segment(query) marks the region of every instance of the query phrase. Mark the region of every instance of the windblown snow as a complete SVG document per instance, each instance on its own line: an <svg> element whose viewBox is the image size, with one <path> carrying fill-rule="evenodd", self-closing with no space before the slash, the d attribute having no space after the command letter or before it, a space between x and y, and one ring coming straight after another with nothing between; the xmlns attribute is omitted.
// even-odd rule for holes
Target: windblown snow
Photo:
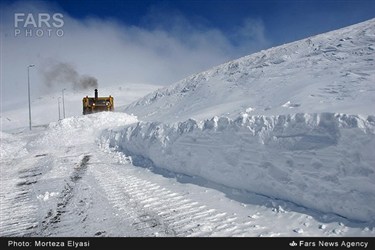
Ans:
<svg viewBox="0 0 375 250"><path fill-rule="evenodd" d="M115 111L80 116L82 93L66 93L67 118L52 122L51 114L55 114L56 97L43 97L33 102L34 127L30 132L27 127L27 108L23 105L2 105L7 109L2 110L0 195L1 199L0 222L0 236L300 236L375 236L375 84L375 18L362 23L253 54L189 77L168 87L151 92L156 89L146 85L134 92L117 87L112 89L100 89L101 93L108 93L115 97ZM147 90L149 94L128 105L134 99Z"/></svg>

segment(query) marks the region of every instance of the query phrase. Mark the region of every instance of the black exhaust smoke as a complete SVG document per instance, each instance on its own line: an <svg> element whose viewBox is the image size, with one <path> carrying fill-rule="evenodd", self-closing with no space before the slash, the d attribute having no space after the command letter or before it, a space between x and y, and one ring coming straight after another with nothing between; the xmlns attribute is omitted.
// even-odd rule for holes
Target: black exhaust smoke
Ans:
<svg viewBox="0 0 375 250"><path fill-rule="evenodd" d="M98 82L96 78L92 76L84 75L80 75L73 65L68 63L58 62L53 63L49 63L45 68L44 66L41 71L45 85L51 88L57 86L61 87L61 85L71 84L74 89L79 89L98 88Z"/></svg>

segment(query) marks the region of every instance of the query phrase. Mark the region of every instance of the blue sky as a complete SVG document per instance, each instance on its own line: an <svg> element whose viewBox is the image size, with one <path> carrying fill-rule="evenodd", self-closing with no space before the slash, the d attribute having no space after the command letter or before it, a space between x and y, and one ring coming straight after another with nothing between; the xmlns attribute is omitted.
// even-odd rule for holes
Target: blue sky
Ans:
<svg viewBox="0 0 375 250"><path fill-rule="evenodd" d="M261 50L358 23L375 17L375 0L189 0L164 0L160 1L124 0L24 0L18 1L0 0L2 18L1 25L2 93L2 100L7 99L12 100L14 95L25 91L24 84L25 65L36 64L31 73L34 80L34 93L39 94L54 90L54 85L45 82L45 76L50 67L63 63L71 65L80 75L90 75L98 79L99 86L132 83L145 83L161 85L168 85L187 77L231 60L254 53ZM52 29L52 36L48 37L44 28L44 35L40 37L34 36L39 28L32 28L27 32L34 32L32 37L26 36L26 30L22 30L21 35L15 36L15 13L31 13L36 17L41 13L53 14L62 12L64 21L63 31L64 35L60 37L56 36L57 29ZM64 87L69 89L72 84L60 82L55 90Z"/></svg>
<svg viewBox="0 0 375 250"><path fill-rule="evenodd" d="M234 28L240 25L244 19L249 18L261 20L264 24L267 38L271 41L273 45L288 42L353 24L375 17L375 1L371 0L164 0L160 1L154 0L74 0L53 0L72 16L79 19L90 17L96 17L104 19L113 18L128 25L140 26L146 28L152 28L152 19L148 18L151 12L158 13L160 19L166 18L170 15L178 14L183 16L196 26L203 25L220 29L229 35Z"/></svg>

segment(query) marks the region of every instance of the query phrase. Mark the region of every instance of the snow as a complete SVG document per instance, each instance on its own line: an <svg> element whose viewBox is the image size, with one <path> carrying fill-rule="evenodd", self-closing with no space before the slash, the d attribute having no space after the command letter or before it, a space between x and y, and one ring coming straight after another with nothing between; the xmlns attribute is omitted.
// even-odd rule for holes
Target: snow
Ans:
<svg viewBox="0 0 375 250"><path fill-rule="evenodd" d="M374 48L375 38L375 18L365 22L266 50L223 64L204 72L193 75L166 88L157 90L126 107L125 112L137 115L141 120L167 122L184 121L191 118L198 120L210 119L214 116L226 116L234 120L251 106L251 115L276 115L302 113L318 113L323 112L370 115L374 115L375 52Z"/></svg>
<svg viewBox="0 0 375 250"><path fill-rule="evenodd" d="M0 236L140 236L205 237L228 236L234 237L253 236L273 237L282 236L375 236L375 125L374 66L375 18L356 25L250 55L192 76L166 88L154 91L158 86L130 84L99 89L99 96L113 95L115 99L115 112L105 112L81 116L81 98L93 93L65 91L66 119L57 120L57 99L60 93L33 98L33 128L29 132L27 102L3 103L1 117Z"/></svg>
<svg viewBox="0 0 375 250"><path fill-rule="evenodd" d="M59 195L59 193L57 192L51 192L51 193L47 191L47 192L44 193L46 194L41 194L36 197L41 200L46 201L51 197L53 197Z"/></svg>
<svg viewBox="0 0 375 250"><path fill-rule="evenodd" d="M329 113L319 114L303 114L272 116L250 116L244 115L234 120L224 117L218 117L199 123L193 120L172 124L140 122L134 125L104 131L101 138L112 147L136 158L145 158L155 165L175 172L193 176L198 176L219 184L293 202L299 205L361 221L375 221L375 215L375 159L373 152L375 145L375 116L363 117Z"/></svg>
<svg viewBox="0 0 375 250"><path fill-rule="evenodd" d="M127 83L120 85L116 85L108 87L101 87L99 83L98 92L100 96L114 96L114 101L115 111L118 110L148 93L160 87L161 86L146 84ZM32 126L45 126L54 121L58 121L59 117L58 110L58 98L63 96L60 90L59 92L49 93L43 96L34 96L31 93L31 102ZM25 124L28 124L28 104L27 95L23 100L18 100L23 97L15 97L14 103L0 103L1 107L1 113L0 117L1 121L1 130L4 131L24 128ZM64 92L64 102L66 118L67 117L77 116L82 114L82 98L86 96L94 96L94 89L78 90L66 89ZM63 118L62 99L60 99L60 117Z"/></svg>
<svg viewBox="0 0 375 250"><path fill-rule="evenodd" d="M2 137L8 141L1 145L12 145L25 150L20 153L9 154L1 158L1 197L0 236L158 236L201 237L232 236L236 237L251 236L332 236L371 236L375 234L372 223L352 221L330 213L322 213L309 208L304 208L289 202L207 181L197 176L191 176L161 169L153 166L145 167L134 166L138 160L110 147L103 131L121 130L117 125L122 124L128 127L135 126L140 122L134 116L116 112L105 112L90 115L71 117L52 123L48 126L35 128L31 132L23 131L13 134L2 132Z"/></svg>

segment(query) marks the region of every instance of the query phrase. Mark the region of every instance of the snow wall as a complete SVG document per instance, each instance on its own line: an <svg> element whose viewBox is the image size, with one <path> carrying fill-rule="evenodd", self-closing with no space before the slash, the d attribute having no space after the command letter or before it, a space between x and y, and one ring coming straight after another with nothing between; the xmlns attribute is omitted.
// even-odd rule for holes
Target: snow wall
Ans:
<svg viewBox="0 0 375 250"><path fill-rule="evenodd" d="M294 115L264 116L249 116L243 115L234 120L224 117L217 117L201 122L190 120L173 124L166 124L154 122L140 122L119 128L105 130L101 137L103 143L130 156L138 156L152 161L154 165L178 173L201 177L223 185L293 202L297 204L324 212L337 214L354 220L367 221L375 221L375 116L364 117L355 115L336 114L332 113L306 114L299 113Z"/></svg>

